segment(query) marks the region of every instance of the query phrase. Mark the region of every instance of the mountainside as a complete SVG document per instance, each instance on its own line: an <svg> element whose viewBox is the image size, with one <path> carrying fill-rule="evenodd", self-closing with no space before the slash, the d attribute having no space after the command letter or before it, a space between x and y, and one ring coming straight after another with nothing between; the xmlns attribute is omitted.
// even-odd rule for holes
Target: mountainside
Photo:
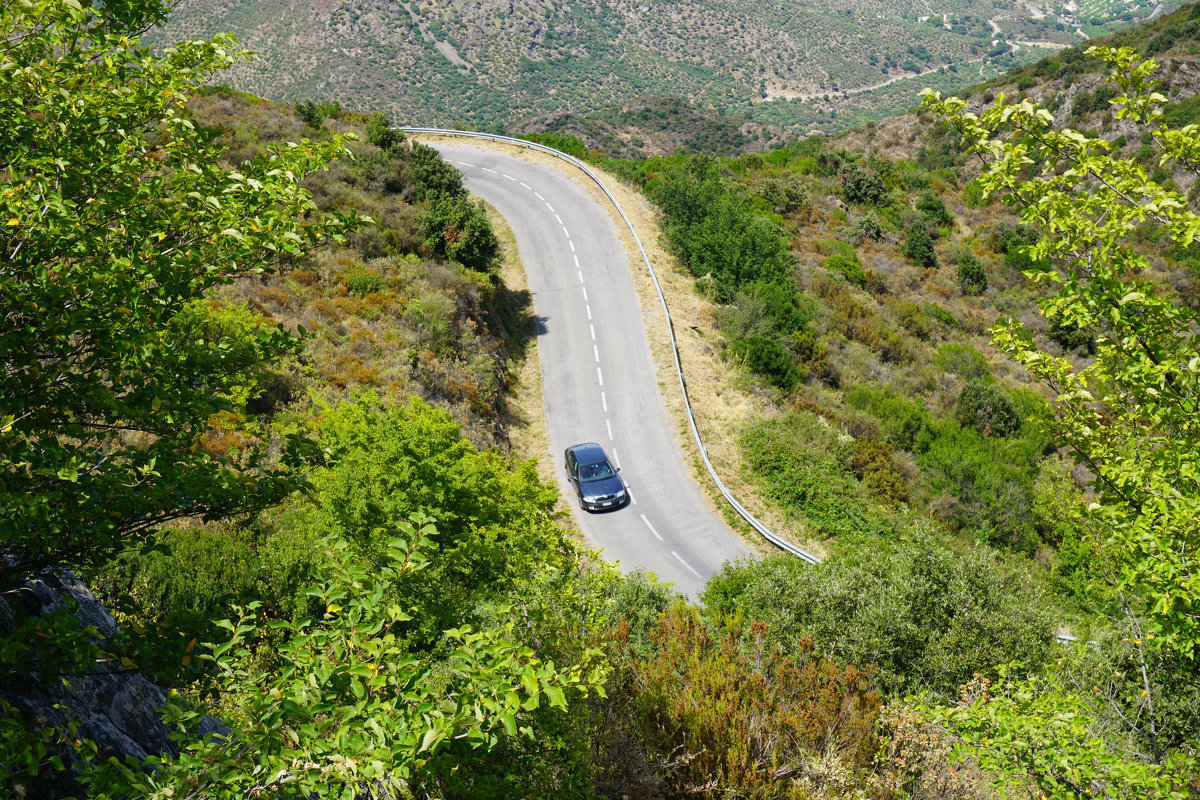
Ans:
<svg viewBox="0 0 1200 800"><path fill-rule="evenodd" d="M275 100L336 100L353 107L382 108L400 123L494 128L524 115L559 112L585 114L645 95L666 95L796 130L837 130L910 106L923 86L953 87L990 77L1014 64L1035 60L1044 48L1065 48L1110 25L1131 22L1179 5L1175 0L1162 3L1092 4L1079 11L1075 4L977 0L935 4L905 0L884 4L840 0L824 3L771 0L636 2L605 0L576 4L537 0L447 0L393 3L371 0L183 0L173 10L166 26L146 38L156 45L233 31L259 58L227 73L234 86Z"/></svg>

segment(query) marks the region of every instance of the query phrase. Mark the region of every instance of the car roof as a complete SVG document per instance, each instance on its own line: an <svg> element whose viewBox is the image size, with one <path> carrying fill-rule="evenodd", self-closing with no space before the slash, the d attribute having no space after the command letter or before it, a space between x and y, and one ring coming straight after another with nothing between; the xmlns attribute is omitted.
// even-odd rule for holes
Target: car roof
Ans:
<svg viewBox="0 0 1200 800"><path fill-rule="evenodd" d="M578 461L584 464L595 463L607 460L607 457L600 445L596 443L581 443L567 448L567 450L574 453Z"/></svg>

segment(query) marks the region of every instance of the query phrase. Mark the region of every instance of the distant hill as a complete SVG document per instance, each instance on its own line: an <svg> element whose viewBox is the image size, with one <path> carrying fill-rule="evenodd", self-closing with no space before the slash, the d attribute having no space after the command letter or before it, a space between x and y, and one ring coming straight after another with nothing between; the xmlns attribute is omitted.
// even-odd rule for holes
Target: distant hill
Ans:
<svg viewBox="0 0 1200 800"><path fill-rule="evenodd" d="M230 30L260 58L235 68L226 78L237 87L275 100L337 100L348 107L383 108L398 122L497 129L519 118L545 114L587 115L649 95L678 97L692 104L798 132L843 130L910 106L923 85L950 88L979 81L1115 26L1129 24L1180 5L1179 0L1089 3L1079 12L1073 2L962 0L939 8L917 1L791 0L596 0L579 4L539 0L180 0L165 26L146 38L157 46Z"/></svg>

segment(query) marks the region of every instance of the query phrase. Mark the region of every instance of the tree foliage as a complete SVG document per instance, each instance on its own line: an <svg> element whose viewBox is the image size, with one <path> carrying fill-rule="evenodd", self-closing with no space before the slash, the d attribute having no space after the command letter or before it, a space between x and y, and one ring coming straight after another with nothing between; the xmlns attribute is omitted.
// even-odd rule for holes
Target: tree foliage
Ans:
<svg viewBox="0 0 1200 800"><path fill-rule="evenodd" d="M1025 274L1048 290L1039 304L1047 318L1095 334L1095 359L1081 366L1039 350L1029 331L1011 320L992 329L996 345L1057 393L1057 433L1095 477L1096 500L1079 516L1092 533L1093 557L1111 568L1114 610L1136 645L1151 719L1163 713L1147 672L1150 654L1160 648L1194 664L1200 638L1200 434L1200 339L1198 315L1155 277L1135 235L1148 224L1178 246L1190 246L1200 228L1200 219L1181 194L1151 178L1140 162L1112 155L1106 141L1074 130L1054 128L1052 115L1029 100L1010 105L1003 98L979 114L967 111L965 101L930 94L924 102L960 130L965 145L984 162L983 187L1019 209L1023 220L1044 234L1022 251L1030 257ZM984 754L1002 774L1032 776L1047 796L1182 796L1197 767L1182 751L1151 745L1146 762L1125 757L1123 743L1114 748L1076 733L1090 728L1096 700L1051 682L1013 683L1004 693L975 700L954 715L955 726L975 754ZM1174 130L1161 119L1164 96L1154 89L1154 61L1140 61L1133 49L1090 49L1111 67L1113 116L1141 126L1159 152L1159 163L1195 173L1200 165L1200 131L1193 125ZM1148 726L1153 745L1161 719Z"/></svg>
<svg viewBox="0 0 1200 800"><path fill-rule="evenodd" d="M252 792L295 798L351 793L366 784L385 794L418 793L432 777L425 767L458 739L478 748L493 748L503 736L532 735L526 720L543 706L565 712L569 699L601 692L604 674L592 650L581 662L563 670L513 640L512 629L484 631L463 627L445 631L451 654L437 661L409 652L402 629L418 610L397 601L399 585L431 563L433 526L400 523L376 563L366 568L336 539L327 540L325 561L333 566L329 580L309 591L321 610L320 617L275 623L281 648L267 669L253 651L253 639L263 633L257 607L249 607L239 616L222 624L227 634L197 653L212 664L222 688L222 713L232 729L223 736L201 736L202 716L181 696L173 693L163 713L177 730L180 756L152 756L142 763L111 760L83 776L91 796L99 798L169 797L184 793L213 798L241 798Z"/></svg>
<svg viewBox="0 0 1200 800"><path fill-rule="evenodd" d="M0 570L4 587L24 573L50 564L95 562L118 549L122 540L180 516L217 517L256 509L283 497L292 488L291 469L309 458L297 441L284 446L272 467L256 449L235 458L215 459L196 446L214 413L235 407L234 398L247 370L296 349L299 339L288 331L266 325L234 335L209 325L210 336L183 336L183 315L206 289L270 267L280 258L348 230L354 221L334 216L315 223L311 199L296 180L344 152L340 139L283 147L232 172L220 168L217 147L196 131L180 108L188 91L240 57L227 39L179 44L156 59L138 48L120 26L141 24L163 10L153 2L126 21L124 4L107 4L99 11L68 3L8 3L0 13L4 68L0 70L0 152L3 271L0 294L5 319L0 338L0 546L8 558Z"/></svg>

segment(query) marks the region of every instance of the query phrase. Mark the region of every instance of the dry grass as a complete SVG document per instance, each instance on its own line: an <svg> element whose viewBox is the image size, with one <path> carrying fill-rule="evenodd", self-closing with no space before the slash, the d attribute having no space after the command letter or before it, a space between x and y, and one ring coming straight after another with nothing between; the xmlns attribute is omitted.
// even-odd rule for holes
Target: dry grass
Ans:
<svg viewBox="0 0 1200 800"><path fill-rule="evenodd" d="M743 478L737 439L738 431L747 420L783 412L766 394L745 388L747 382L718 356L722 341L714 320L714 305L696 292L693 281L661 244L657 210L635 189L597 167L591 166L620 203L643 245L657 275L671 313L692 408L709 457L722 481L742 504L778 534L820 555L823 544L806 536L798 522L786 518L770 504L764 501ZM667 321L649 272L628 229L601 190L583 173L555 156L505 143L471 141L477 148L497 151L554 168L576 180L610 214L627 254L657 372L659 391L675 424L675 439L685 454L686 465L693 480L703 489L711 509L730 524L754 550L765 554L773 549L728 506L703 466L697 445L689 432L682 390L676 375ZM541 413L541 383L535 355L522 365L518 391L521 409L538 411L523 416L541 431L511 435L515 449L525 457L539 458L548 450ZM519 438L529 445L516 445Z"/></svg>

